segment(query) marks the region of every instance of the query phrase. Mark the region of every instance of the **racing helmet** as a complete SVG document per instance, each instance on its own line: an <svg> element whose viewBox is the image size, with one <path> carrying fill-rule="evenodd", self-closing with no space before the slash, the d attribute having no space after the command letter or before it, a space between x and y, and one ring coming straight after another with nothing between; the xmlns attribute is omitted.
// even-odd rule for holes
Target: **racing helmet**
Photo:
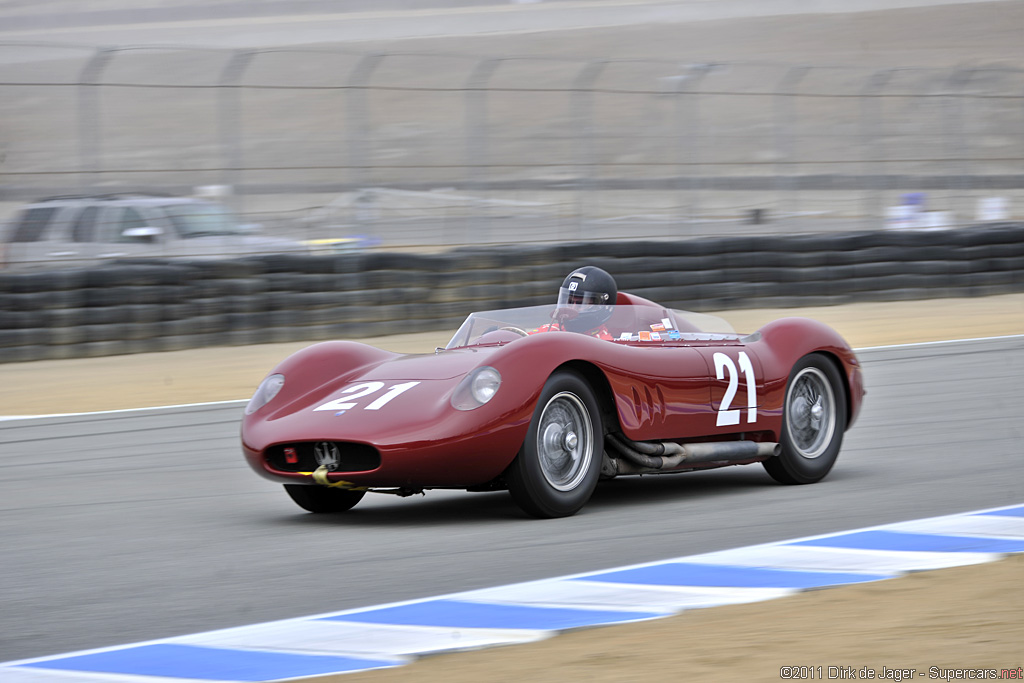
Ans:
<svg viewBox="0 0 1024 683"><path fill-rule="evenodd" d="M614 278L603 269L593 266L584 266L575 270L565 278L559 290L557 309L564 328L570 331L586 333L597 328L607 321L611 316L618 292Z"/></svg>

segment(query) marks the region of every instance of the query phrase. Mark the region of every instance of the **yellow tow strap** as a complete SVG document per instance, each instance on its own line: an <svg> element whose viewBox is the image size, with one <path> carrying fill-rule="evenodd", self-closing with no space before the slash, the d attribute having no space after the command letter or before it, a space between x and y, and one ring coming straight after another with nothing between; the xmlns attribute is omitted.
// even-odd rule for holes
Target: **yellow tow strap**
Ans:
<svg viewBox="0 0 1024 683"><path fill-rule="evenodd" d="M311 473L302 472L299 474L311 474L314 482L320 485L331 488L338 488L355 491L367 491L370 487L362 487L346 481L340 480L336 482L330 482L327 477L330 470L324 464Z"/></svg>

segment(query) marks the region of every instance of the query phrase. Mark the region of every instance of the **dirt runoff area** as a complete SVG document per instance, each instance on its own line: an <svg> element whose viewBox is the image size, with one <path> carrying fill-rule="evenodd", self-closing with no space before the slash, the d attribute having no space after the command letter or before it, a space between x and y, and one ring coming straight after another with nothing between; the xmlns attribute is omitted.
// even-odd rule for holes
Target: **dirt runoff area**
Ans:
<svg viewBox="0 0 1024 683"><path fill-rule="evenodd" d="M986 675L1024 678L1024 556L1015 556L997 563L920 573L889 581L807 592L768 602L693 610L663 620L569 632L538 643L427 657L399 669L313 679L321 683L420 681L453 683L495 681L706 681L863 680L871 673L875 680L976 680ZM265 374L282 358L306 343L191 350L117 357L0 364L0 416L86 412L247 398ZM721 313L738 331L749 332L776 318L792 315L811 317L833 326L854 348L1024 333L1024 294L982 298L863 304L790 310L729 311ZM447 341L447 333L427 333L362 341L400 352L430 352Z"/></svg>

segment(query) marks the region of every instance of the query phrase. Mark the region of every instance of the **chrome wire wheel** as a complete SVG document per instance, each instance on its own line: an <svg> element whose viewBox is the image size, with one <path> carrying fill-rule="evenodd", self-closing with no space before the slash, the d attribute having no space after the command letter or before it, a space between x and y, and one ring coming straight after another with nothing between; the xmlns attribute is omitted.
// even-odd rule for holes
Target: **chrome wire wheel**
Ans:
<svg viewBox="0 0 1024 683"><path fill-rule="evenodd" d="M826 476L833 466L839 454L847 424L848 397L839 366L822 354L815 353L802 358L793 366L785 394L780 437L780 453L762 462L764 468L773 479L783 484L807 484L819 481Z"/></svg>
<svg viewBox="0 0 1024 683"><path fill-rule="evenodd" d="M787 427L792 445L802 457L810 459L818 458L828 449L837 425L837 409L835 396L831 383L820 369L814 366L805 368L796 376L791 384L787 404Z"/></svg>
<svg viewBox="0 0 1024 683"><path fill-rule="evenodd" d="M570 392L561 392L551 398L542 411L537 432L537 450L541 472L550 486L559 491L570 491L578 487L588 474L594 456L593 431L590 415L580 398Z"/></svg>
<svg viewBox="0 0 1024 683"><path fill-rule="evenodd" d="M511 497L523 511L537 518L565 517L577 513L591 496L600 476L604 432L600 405L592 387L582 376L569 370L558 370L548 378L536 403L527 433L516 457L504 473Z"/></svg>

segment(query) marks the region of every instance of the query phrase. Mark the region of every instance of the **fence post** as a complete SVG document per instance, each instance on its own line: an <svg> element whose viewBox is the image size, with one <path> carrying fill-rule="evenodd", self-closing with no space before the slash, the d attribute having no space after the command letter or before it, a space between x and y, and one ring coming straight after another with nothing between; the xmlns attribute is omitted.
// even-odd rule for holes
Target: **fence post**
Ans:
<svg viewBox="0 0 1024 683"><path fill-rule="evenodd" d="M800 206L799 195L799 181L794 175L797 156L797 135L795 131L799 124L797 110L793 100L799 95L789 90L794 90L812 67L806 66L797 66L789 68L777 85L774 99L776 120L776 149L777 155L775 184L780 215L785 204L785 198L788 193L791 203L790 212L793 218L798 218Z"/></svg>
<svg viewBox="0 0 1024 683"><path fill-rule="evenodd" d="M222 183L231 189L232 195L235 199L235 210L244 215L244 202L242 193L238 191L242 171L243 153L241 142L241 110L239 81L255 55L255 50L234 51L223 69L218 82L220 143L224 167L222 175Z"/></svg>
<svg viewBox="0 0 1024 683"><path fill-rule="evenodd" d="M373 72L387 56L377 53L364 55L353 68L346 87L348 91L347 105L350 120L349 129L349 146L351 177L354 193L358 193L366 184L367 174L369 165L370 129L368 118L366 95L368 84ZM354 200L351 204L351 220L358 224L362 219Z"/></svg>
<svg viewBox="0 0 1024 683"><path fill-rule="evenodd" d="M677 161L679 176L680 206L682 210L682 220L693 223L698 220L700 209L700 196L701 182L699 177L701 158L701 125L698 94L696 89L702 81L717 65L704 63L692 65L677 80L675 94L675 115L678 127ZM687 174L686 167L692 166L694 175ZM690 153L689 160L686 155L688 148Z"/></svg>
<svg viewBox="0 0 1024 683"><path fill-rule="evenodd" d="M487 86L494 73L506 58L488 58L478 62L466 80L465 89L465 162L468 175L467 181L470 187L475 186L476 194L486 197L489 178L488 111ZM491 238L491 216L490 208L485 201L476 201L469 219L465 223L467 231L473 231L474 215L479 212L480 225L486 242ZM462 238L467 243L479 241L467 234Z"/></svg>
<svg viewBox="0 0 1024 683"><path fill-rule="evenodd" d="M102 172L102 127L100 123L100 115L99 78L116 51L116 48L98 48L81 70L78 83L79 101L78 119L79 129L79 163L80 191L87 192L96 185L96 175Z"/></svg>
<svg viewBox="0 0 1024 683"><path fill-rule="evenodd" d="M950 74L946 82L950 92L945 99L947 105L943 110L943 122L944 136L949 146L948 152L953 165L954 185L955 193L951 207L953 211L953 221L956 226L961 224L960 216L970 216L970 192L973 186L969 173L967 154L966 130L963 99L967 97L966 89L977 70L976 68L956 68Z"/></svg>
<svg viewBox="0 0 1024 683"><path fill-rule="evenodd" d="M884 169L884 146L878 143L884 136L882 117L879 112L878 101L880 91L885 87L894 73L894 69L886 69L873 73L863 88L861 95L861 129L863 156L864 191L862 205L867 229L879 227L872 225L872 220L882 216L881 193L885 186ZM874 168L875 161L879 163L878 167Z"/></svg>
<svg viewBox="0 0 1024 683"><path fill-rule="evenodd" d="M594 148L593 85L606 67L609 60L590 61L583 67L572 82L570 94L570 104L571 118L575 121L577 132L574 138L576 142L577 189L576 198L577 238L582 241L585 237L585 223L588 207L587 200L592 197L595 189L594 174L596 166L596 157Z"/></svg>

